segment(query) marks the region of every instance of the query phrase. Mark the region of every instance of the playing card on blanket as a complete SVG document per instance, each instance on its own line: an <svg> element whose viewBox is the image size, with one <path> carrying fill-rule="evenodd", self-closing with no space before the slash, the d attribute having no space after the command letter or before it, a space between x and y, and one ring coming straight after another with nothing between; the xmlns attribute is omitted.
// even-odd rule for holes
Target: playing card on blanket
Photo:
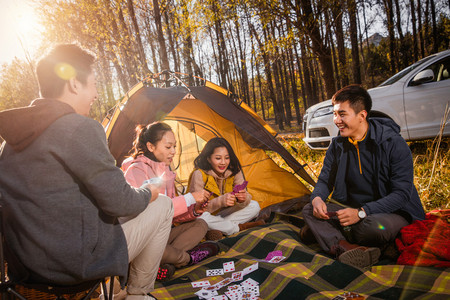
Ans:
<svg viewBox="0 0 450 300"><path fill-rule="evenodd" d="M248 286L258 286L259 284L259 283L251 278L249 278L247 279L241 283L241 286L243 286L245 291L245 287Z"/></svg>
<svg viewBox="0 0 450 300"><path fill-rule="evenodd" d="M246 268L242 271L244 276L258 269L259 267L258 262Z"/></svg>
<svg viewBox="0 0 450 300"><path fill-rule="evenodd" d="M216 295L218 296L214 296L210 298L208 299L210 300L228 300L227 296L223 295Z"/></svg>
<svg viewBox="0 0 450 300"><path fill-rule="evenodd" d="M206 270L206 276L211 276L222 275L224 274L224 270L222 269L209 269L211 270Z"/></svg>
<svg viewBox="0 0 450 300"><path fill-rule="evenodd" d="M232 277L233 281L241 281L243 278L243 272L239 271L237 272L232 273L231 279Z"/></svg>
<svg viewBox="0 0 450 300"><path fill-rule="evenodd" d="M256 285L252 286L244 286L244 290L245 292L249 292L254 295L259 296L259 285Z"/></svg>
<svg viewBox="0 0 450 300"><path fill-rule="evenodd" d="M283 256L275 256L269 261L267 262L272 263L278 263L284 260L285 259L287 258Z"/></svg>
<svg viewBox="0 0 450 300"><path fill-rule="evenodd" d="M227 262L223 264L223 269L225 273L230 272L236 271L235 270L234 262L232 261L229 262Z"/></svg>
<svg viewBox="0 0 450 300"><path fill-rule="evenodd" d="M234 291L229 291L225 292L225 294L229 299L233 300L237 300L241 299L242 294L243 293L237 290L232 290Z"/></svg>
<svg viewBox="0 0 450 300"><path fill-rule="evenodd" d="M203 281L201 281L191 282L192 286L195 287L205 287L210 286L210 282L207 280Z"/></svg>
<svg viewBox="0 0 450 300"><path fill-rule="evenodd" d="M201 298L208 299L216 295L218 295L218 293L219 292L210 290L202 289L198 291L195 294Z"/></svg>
<svg viewBox="0 0 450 300"><path fill-rule="evenodd" d="M231 285L226 288L230 291L234 291L243 292L243 287L240 285Z"/></svg>

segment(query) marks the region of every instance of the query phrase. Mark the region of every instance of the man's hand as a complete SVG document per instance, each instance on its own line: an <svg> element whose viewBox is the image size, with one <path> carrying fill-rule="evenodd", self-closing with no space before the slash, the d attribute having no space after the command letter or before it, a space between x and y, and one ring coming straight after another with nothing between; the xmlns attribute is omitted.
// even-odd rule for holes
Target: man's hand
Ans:
<svg viewBox="0 0 450 300"><path fill-rule="evenodd" d="M247 198L246 191L244 190L242 190L237 193L235 193L235 196L237 200L237 202L242 203L246 201L246 196Z"/></svg>
<svg viewBox="0 0 450 300"><path fill-rule="evenodd" d="M236 201L236 196L230 193L226 193L225 196L225 202L226 206L231 207L229 206L234 206Z"/></svg>
<svg viewBox="0 0 450 300"><path fill-rule="evenodd" d="M319 219L330 219L328 215L326 214L327 212L327 208L326 203L318 196L314 198L311 203L313 207L313 216L314 216Z"/></svg>
<svg viewBox="0 0 450 300"><path fill-rule="evenodd" d="M147 184L143 186L151 191L151 198L149 202L153 202L158 197L160 189L160 185L151 184Z"/></svg>
<svg viewBox="0 0 450 300"><path fill-rule="evenodd" d="M352 225L360 221L360 219L358 216L358 209L352 208L346 208L337 211L337 216L342 226L347 226Z"/></svg>

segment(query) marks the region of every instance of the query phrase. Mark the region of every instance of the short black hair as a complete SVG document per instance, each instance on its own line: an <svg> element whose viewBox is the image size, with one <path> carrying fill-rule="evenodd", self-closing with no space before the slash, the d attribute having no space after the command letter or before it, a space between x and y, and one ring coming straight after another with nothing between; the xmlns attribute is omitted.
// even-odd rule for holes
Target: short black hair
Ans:
<svg viewBox="0 0 450 300"><path fill-rule="evenodd" d="M357 84L353 84L342 88L333 95L332 100L332 104L335 105L335 103L342 103L346 101L350 101L350 107L357 113L365 109L369 115L372 107L372 100L370 94L364 88Z"/></svg>
<svg viewBox="0 0 450 300"><path fill-rule="evenodd" d="M75 77L78 80L84 85L87 81L87 77L92 71L92 67L96 59L93 54L76 44L59 44L54 47L38 61L36 70L41 96L47 98L55 98L61 96L65 83L70 79Z"/></svg>

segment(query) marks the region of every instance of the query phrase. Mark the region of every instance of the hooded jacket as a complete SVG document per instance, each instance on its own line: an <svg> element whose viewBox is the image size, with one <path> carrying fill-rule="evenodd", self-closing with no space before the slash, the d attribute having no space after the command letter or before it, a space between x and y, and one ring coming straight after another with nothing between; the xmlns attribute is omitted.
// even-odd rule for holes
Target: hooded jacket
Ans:
<svg viewBox="0 0 450 300"><path fill-rule="evenodd" d="M143 211L148 205L152 193L147 189L135 189L127 183L121 170L115 166L115 161L109 151L103 127L96 121L75 113L71 106L58 100L46 99L37 99L29 106L0 112L0 134L5 140L0 149L0 202L3 207L6 240L9 245L28 270L49 282L66 285L102 278L113 275L126 277L128 270L128 255L126 239L116 217L136 215Z"/></svg>
<svg viewBox="0 0 450 300"><path fill-rule="evenodd" d="M407 217L408 221L417 220L422 220L426 217L414 183L414 172L411 152L407 144L400 134L400 128L392 119L382 118L369 118L369 130L367 138L367 147L374 150L372 165L374 176L375 185L381 198L361 204L368 215L380 213L399 213ZM334 138L326 154L319 178L311 197L311 201L318 196L325 201L332 191L332 199L344 204L350 205L347 200L347 191L345 180L348 157L351 145L347 138L339 136Z"/></svg>
<svg viewBox="0 0 450 300"><path fill-rule="evenodd" d="M176 174L167 166L162 162L157 162L152 160L144 155L140 155L134 159L130 157L124 160L122 164L122 169L125 173L125 178L129 184L135 187L140 187L145 180L152 178L161 176L164 172L163 179L165 184L161 185L160 193L165 194L172 199L174 210L174 217L173 222L181 223L193 220L196 218L193 213L195 205L190 205L188 208L186 202L184 195L177 196L175 189L175 180Z"/></svg>

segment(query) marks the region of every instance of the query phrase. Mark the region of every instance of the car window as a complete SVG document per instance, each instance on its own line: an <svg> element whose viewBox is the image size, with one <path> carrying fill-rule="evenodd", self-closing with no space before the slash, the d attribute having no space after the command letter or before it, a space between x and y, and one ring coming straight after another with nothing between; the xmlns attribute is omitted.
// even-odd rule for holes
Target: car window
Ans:
<svg viewBox="0 0 450 300"><path fill-rule="evenodd" d="M434 56L429 56L415 63L408 67L397 73L393 76L388 79L379 85L379 87L386 86L390 85L396 82L402 78L410 72L424 63L433 57Z"/></svg>
<svg viewBox="0 0 450 300"><path fill-rule="evenodd" d="M424 69L425 70L429 69L433 71L434 75L434 79L428 82L436 82L444 80L450 79L450 56L436 62Z"/></svg>

